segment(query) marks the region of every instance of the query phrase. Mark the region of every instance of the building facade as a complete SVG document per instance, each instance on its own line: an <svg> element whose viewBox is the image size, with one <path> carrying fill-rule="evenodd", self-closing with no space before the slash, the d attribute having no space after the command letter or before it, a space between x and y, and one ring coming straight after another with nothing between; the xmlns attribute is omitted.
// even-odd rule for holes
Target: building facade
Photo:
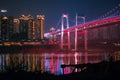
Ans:
<svg viewBox="0 0 120 80"><path fill-rule="evenodd" d="M19 19L14 19L14 26L13 33L19 33L19 22L20 24Z"/></svg>
<svg viewBox="0 0 120 80"><path fill-rule="evenodd" d="M8 17L4 16L0 18L0 40L5 41L10 41L13 34L13 25L14 27L13 23L14 25L13 21L13 17Z"/></svg>
<svg viewBox="0 0 120 80"><path fill-rule="evenodd" d="M38 27L36 29L38 30L36 30L38 35L37 36L38 39L43 39L44 37L44 15L37 15L36 27Z"/></svg>
<svg viewBox="0 0 120 80"><path fill-rule="evenodd" d="M26 41L29 40L33 40L33 34L34 30L33 25L34 21L33 23L33 17L30 15L24 16L26 15L22 15L19 19L19 23L20 21L19 26L19 31L21 39Z"/></svg>
<svg viewBox="0 0 120 80"><path fill-rule="evenodd" d="M37 19L35 19L30 15L22 15L18 18L8 17L4 16L0 17L0 41L4 41L2 42L7 41L38 41L44 39L44 16L42 15L37 15Z"/></svg>

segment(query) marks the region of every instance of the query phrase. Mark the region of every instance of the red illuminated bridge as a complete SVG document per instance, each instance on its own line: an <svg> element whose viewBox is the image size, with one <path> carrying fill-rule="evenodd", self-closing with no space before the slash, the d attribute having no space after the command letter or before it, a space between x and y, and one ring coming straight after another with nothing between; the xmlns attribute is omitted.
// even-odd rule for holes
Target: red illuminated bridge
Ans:
<svg viewBox="0 0 120 80"><path fill-rule="evenodd" d="M95 20L95 21L87 22L85 23L85 18L84 17L82 17L83 18L84 23L79 25L76 24L76 26L73 26L73 27L69 27L69 24L68 24L68 15L66 15L64 14L62 15L62 20L61 20L61 30L60 31L53 31L50 33L51 35L54 36L54 39L56 35L60 34L60 45L62 50L64 48L64 46L68 46L68 49L71 49L71 44L72 42L71 42L74 39L73 43L74 42L74 47L76 51L78 49L78 42L81 42L78 40L79 37L78 36L80 34L80 35L83 34L84 35L83 40L84 40L84 46L86 51L87 50L87 42L88 42L88 37L92 38L93 37L97 38L97 37L101 39L101 37L100 36L98 36L98 31L99 31L99 35L103 34L104 35L103 38L106 38L106 39L109 38L110 35L112 36L111 38L113 38L116 34L115 34L116 31L115 31L115 29L117 30L118 28L120 32L120 15L119 16L107 17L107 18L99 19L99 20ZM64 20L66 20L66 25L64 25ZM108 35L108 33L110 33L108 37L106 35ZM67 41L65 41L65 38L67 38ZM93 33L91 37L90 34ZM107 29L107 31L104 30ZM74 33L74 35L71 34ZM101 28L101 30L99 30ZM111 31L111 33L109 31ZM67 35L66 37L65 35ZM114 35L113 37L112 35ZM66 27L66 29L65 28ZM97 31L95 32L95 31ZM105 33L107 33L105 34ZM100 32L101 31L101 32ZM111 34L112 34L112 35ZM120 34L119 34L120 35ZM72 35L72 36L71 35ZM120 36L119 37L120 37Z"/></svg>

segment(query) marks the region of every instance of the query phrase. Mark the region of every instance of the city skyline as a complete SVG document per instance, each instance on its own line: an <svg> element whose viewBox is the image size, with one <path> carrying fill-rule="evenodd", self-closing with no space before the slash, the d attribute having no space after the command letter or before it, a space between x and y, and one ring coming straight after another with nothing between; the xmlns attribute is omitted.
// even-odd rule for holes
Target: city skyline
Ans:
<svg viewBox="0 0 120 80"><path fill-rule="evenodd" d="M50 1L46 0L41 0L37 1L33 0L29 1L25 0L24 1L12 0L13 1L7 0L3 0L5 1L1 1L0 4L1 5L0 8L2 10L7 10L7 12L5 13L0 13L3 14L8 14L6 15L17 17L23 14L28 15L28 14L33 15L34 18L37 15L45 15L45 32L48 32L51 27L55 27L56 29L57 24L58 24L62 14L65 13L67 13L69 15L69 19L72 21L74 21L75 17L75 14L78 13L79 15L83 15L85 16L87 21L92 20L93 20L100 17L102 15L103 15L117 6L120 2L120 1L116 0L113 1L113 0L83 0L64 0L66 1L60 0L61 1L53 0Z"/></svg>
<svg viewBox="0 0 120 80"><path fill-rule="evenodd" d="M17 18L10 17L4 16L0 17L0 40L3 41L28 41L33 40L31 41L35 40L34 41L36 40L40 40L44 38L44 15L39 15L35 16L38 18L36 19L35 19L30 15L21 15L21 17Z"/></svg>

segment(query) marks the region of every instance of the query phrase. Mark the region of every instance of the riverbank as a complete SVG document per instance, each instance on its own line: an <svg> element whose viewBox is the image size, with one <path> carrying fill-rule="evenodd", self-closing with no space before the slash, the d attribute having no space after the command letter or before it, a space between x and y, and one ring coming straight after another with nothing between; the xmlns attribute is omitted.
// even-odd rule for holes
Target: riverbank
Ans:
<svg viewBox="0 0 120 80"><path fill-rule="evenodd" d="M67 48L61 49L60 48L58 45L33 45L35 46L31 45L19 46L13 45L15 46L0 46L0 53L20 53L20 52L24 53L35 52L33 53L46 52L63 52L67 53L72 52L81 52L90 51L88 52L92 51L96 52L95 51L99 52L104 51L116 51L120 50L120 47L113 46L109 45L103 45L105 46L101 45L103 46L97 45L88 46L88 49L86 50L85 51L84 47L81 47L77 50L73 49L69 50Z"/></svg>
<svg viewBox="0 0 120 80"><path fill-rule="evenodd" d="M17 71L17 72L13 70L7 71L9 72L1 73L0 74L0 80L114 80L118 79L119 80L120 78L119 76L120 72L120 61L116 61L116 62L113 61L107 62L104 61L99 63L93 64L92 64L84 70L80 72L73 73L62 75L54 75L49 73L33 72Z"/></svg>

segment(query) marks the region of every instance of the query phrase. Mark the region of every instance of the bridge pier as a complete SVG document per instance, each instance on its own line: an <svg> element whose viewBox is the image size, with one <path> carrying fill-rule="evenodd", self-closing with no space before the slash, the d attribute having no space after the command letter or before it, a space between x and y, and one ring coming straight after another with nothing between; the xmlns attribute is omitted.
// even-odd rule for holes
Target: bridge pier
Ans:
<svg viewBox="0 0 120 80"><path fill-rule="evenodd" d="M63 49L64 43L64 38L63 40L64 34L64 22L63 22L65 17L66 21L66 24L67 28L69 28L68 17L68 15L67 14L63 14L62 16L61 29L61 49ZM68 40L67 43L68 49L69 51L71 47L70 46L70 34L69 30L68 30L67 35Z"/></svg>
<svg viewBox="0 0 120 80"><path fill-rule="evenodd" d="M61 49L63 49L63 34L64 34L61 30Z"/></svg>
<svg viewBox="0 0 120 80"><path fill-rule="evenodd" d="M75 51L77 51L78 47L77 49L77 45L78 41L77 43L78 39L77 30L77 28L75 28Z"/></svg>
<svg viewBox="0 0 120 80"><path fill-rule="evenodd" d="M84 48L86 52L87 50L87 30L84 30Z"/></svg>
<svg viewBox="0 0 120 80"><path fill-rule="evenodd" d="M80 33L84 35L84 49L86 52L88 48L87 43L87 30L85 30L82 32ZM77 34L78 29L76 27L75 30L75 51L79 50L78 49L78 45L77 47L78 41L78 32Z"/></svg>
<svg viewBox="0 0 120 80"><path fill-rule="evenodd" d="M68 30L68 50L72 49L71 48L70 41L70 32Z"/></svg>
<svg viewBox="0 0 120 80"><path fill-rule="evenodd" d="M63 34L64 27L63 22L63 16L62 14L62 18L61 27L61 49L63 49L63 36L64 32Z"/></svg>

